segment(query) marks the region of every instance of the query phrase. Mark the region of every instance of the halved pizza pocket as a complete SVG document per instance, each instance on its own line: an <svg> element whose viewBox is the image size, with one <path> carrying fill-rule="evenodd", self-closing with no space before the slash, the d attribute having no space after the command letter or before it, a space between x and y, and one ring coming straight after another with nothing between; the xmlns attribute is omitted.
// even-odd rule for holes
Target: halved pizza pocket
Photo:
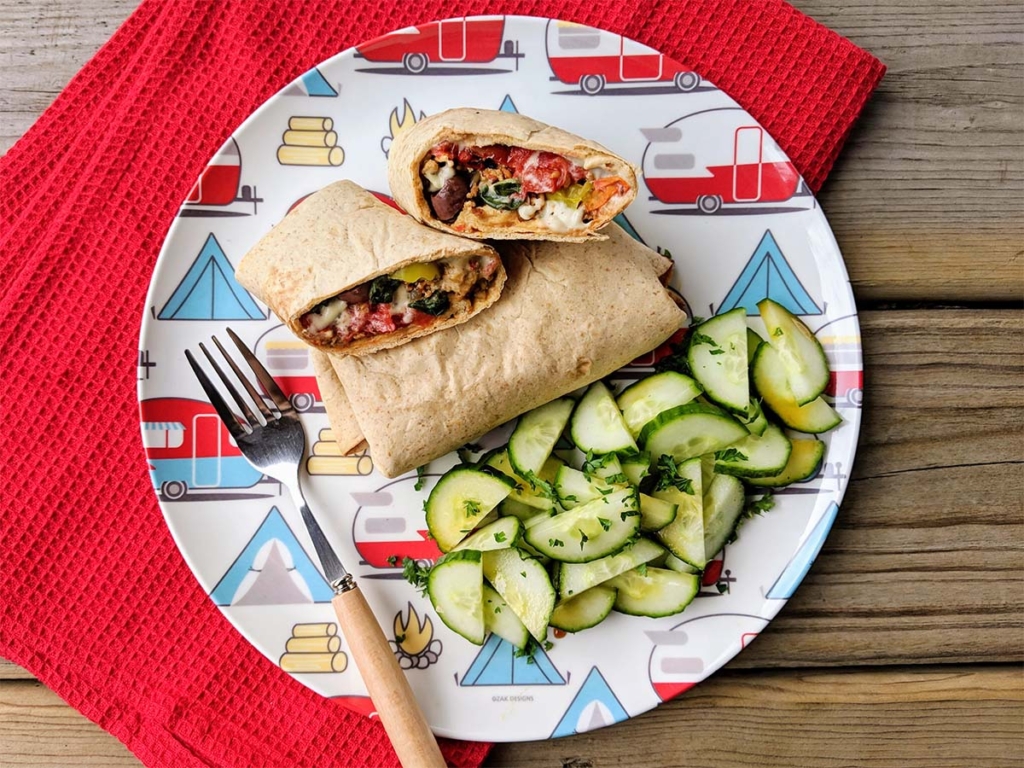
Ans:
<svg viewBox="0 0 1024 768"><path fill-rule="evenodd" d="M473 238L579 241L606 237L597 232L634 200L637 190L636 171L630 163L598 144L515 113L463 108L449 110L426 118L397 136L389 152L388 169L390 189L397 203L417 219L437 229Z"/></svg>
<svg viewBox="0 0 1024 768"><path fill-rule="evenodd" d="M244 256L235 274L241 284L266 303L299 339L332 355L357 355L394 347L407 341L464 322L495 302L507 277L498 253L487 245L424 228L349 180L332 184L305 199Z"/></svg>

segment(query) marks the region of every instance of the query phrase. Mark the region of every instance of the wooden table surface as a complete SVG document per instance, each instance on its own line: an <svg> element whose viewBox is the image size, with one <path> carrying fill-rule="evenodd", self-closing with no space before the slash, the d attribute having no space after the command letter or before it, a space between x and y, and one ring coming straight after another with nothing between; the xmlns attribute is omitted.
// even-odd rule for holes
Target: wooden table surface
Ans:
<svg viewBox="0 0 1024 768"><path fill-rule="evenodd" d="M568 739L495 747L488 766L880 766L1023 766L1024 762L1024 317L1024 15L1021 3L989 0L797 0L794 5L880 57L890 68L820 197L846 259L862 316L867 387L861 444L847 497L831 535L803 585L757 642L723 670L685 695L625 724ZM134 8L134 0L0 0L0 153L8 149ZM12 664L0 662L0 765L137 765L127 749Z"/></svg>

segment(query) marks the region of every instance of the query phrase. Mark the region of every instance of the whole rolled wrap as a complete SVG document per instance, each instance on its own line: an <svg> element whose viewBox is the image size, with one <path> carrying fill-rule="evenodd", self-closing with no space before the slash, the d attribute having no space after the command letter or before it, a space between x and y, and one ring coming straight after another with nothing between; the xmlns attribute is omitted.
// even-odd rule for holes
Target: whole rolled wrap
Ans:
<svg viewBox="0 0 1024 768"><path fill-rule="evenodd" d="M462 323L494 303L505 283L505 272L493 247L422 227L351 181L338 181L309 196L245 254L236 271L238 281L261 300L304 342L331 355L358 355L398 346L411 340ZM419 262L436 263L446 260L463 263L472 258L497 260L497 268L482 288L460 301L453 301L445 311L425 322L414 322L391 331L349 341L324 339L306 332L302 317L324 303L377 278Z"/></svg>
<svg viewBox="0 0 1024 768"><path fill-rule="evenodd" d="M366 437L376 470L392 478L457 448L522 413L601 378L658 346L687 321L659 280L672 262L642 245L614 225L608 229L609 240L580 244L545 242L499 242L509 276L502 297L491 309L455 327L372 356L330 358L348 403L327 410L335 430ZM358 423L358 431L352 431L351 419Z"/></svg>
<svg viewBox="0 0 1024 768"><path fill-rule="evenodd" d="M636 168L601 145L519 114L480 109L458 108L429 116L396 137L388 154L388 176L391 193L396 202L414 218L438 230L478 239L533 239L578 242L606 238L600 231L635 198L637 189ZM540 215L525 221L516 210L497 210L469 200L455 220L447 223L436 216L424 187L421 170L432 149L448 142L464 146L482 147L500 145L557 154L569 159L586 170L607 176L620 177L629 187L628 192L616 195L596 211L593 218L580 231L556 231Z"/></svg>

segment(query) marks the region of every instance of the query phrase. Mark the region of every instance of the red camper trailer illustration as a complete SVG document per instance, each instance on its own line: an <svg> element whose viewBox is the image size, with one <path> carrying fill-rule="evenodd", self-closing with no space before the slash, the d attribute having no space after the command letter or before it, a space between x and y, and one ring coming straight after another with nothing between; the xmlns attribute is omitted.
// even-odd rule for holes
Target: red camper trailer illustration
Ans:
<svg viewBox="0 0 1024 768"><path fill-rule="evenodd" d="M357 55L373 63L400 63L409 74L431 73L427 68L440 64L446 66L434 74L461 74L447 65L459 65L492 63L499 59L511 59L518 71L518 61L524 55L519 52L518 41L504 39L505 21L503 16L478 16L454 18L402 29L357 46Z"/></svg>
<svg viewBox="0 0 1024 768"><path fill-rule="evenodd" d="M166 500L181 499L191 490L252 488L264 477L246 461L213 407L210 403L183 398L157 398L140 401L142 437L155 490Z"/></svg>
<svg viewBox="0 0 1024 768"><path fill-rule="evenodd" d="M407 557L420 562L434 561L442 555L433 539L429 538L423 515L422 500L426 498L428 492L413 490L418 478L414 476L397 479L372 492L357 492L352 494L354 500L359 504L353 522L353 541L364 562L373 568L391 570L400 576L403 558ZM414 498L403 499L403 503L396 503L396 496L405 496L411 493ZM425 475L429 479L437 475Z"/></svg>
<svg viewBox="0 0 1024 768"><path fill-rule="evenodd" d="M701 213L712 214L722 209L723 205L785 202L796 195L801 181L798 171L767 132L740 108L721 108L699 112L680 119L662 128L641 130L649 142L642 160L645 182L654 198L664 203L694 205Z"/></svg>
<svg viewBox="0 0 1024 768"><path fill-rule="evenodd" d="M569 85L577 85L585 94L594 95L601 93L609 83L630 85L666 83L683 92L694 91L701 83L700 76L677 62L644 45L623 36L575 23L551 20L547 23L546 46L548 61L555 79Z"/></svg>
<svg viewBox="0 0 1024 768"><path fill-rule="evenodd" d="M260 336L255 345L255 353L265 364L268 371L275 379L294 409L302 414L323 405L310 355L310 347L297 340L283 324L278 324Z"/></svg>
<svg viewBox="0 0 1024 768"><path fill-rule="evenodd" d="M255 186L241 185L242 162L240 150L233 136L221 148L210 161L189 193L179 213L180 216L239 216L250 215L248 208L252 207L252 214L256 214L258 203L263 202L257 195Z"/></svg>
<svg viewBox="0 0 1024 768"><path fill-rule="evenodd" d="M850 315L832 320L818 330L815 334L822 346L828 359L831 372L831 378L825 393L827 399L831 400L836 407L861 408L863 401L863 373L860 332L856 315Z"/></svg>

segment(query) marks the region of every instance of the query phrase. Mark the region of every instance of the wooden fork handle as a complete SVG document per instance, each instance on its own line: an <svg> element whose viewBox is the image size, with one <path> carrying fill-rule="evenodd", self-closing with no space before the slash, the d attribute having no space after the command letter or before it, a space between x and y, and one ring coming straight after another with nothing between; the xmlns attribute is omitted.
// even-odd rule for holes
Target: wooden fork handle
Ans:
<svg viewBox="0 0 1024 768"><path fill-rule="evenodd" d="M404 768L444 768L446 763L409 684L379 624L357 585L336 595L332 601L342 631L380 719Z"/></svg>

